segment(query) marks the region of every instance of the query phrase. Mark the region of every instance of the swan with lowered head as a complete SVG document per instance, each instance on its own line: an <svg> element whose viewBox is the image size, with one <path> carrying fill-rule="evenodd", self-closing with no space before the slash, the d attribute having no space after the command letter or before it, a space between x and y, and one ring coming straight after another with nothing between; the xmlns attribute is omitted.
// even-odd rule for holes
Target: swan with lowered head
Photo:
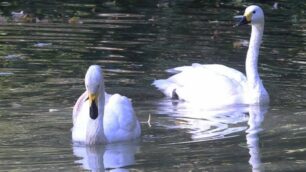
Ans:
<svg viewBox="0 0 306 172"><path fill-rule="evenodd" d="M126 97L117 94L111 95L106 93L104 84L103 73L101 67L97 65L91 65L87 71L85 78L85 83L86 91L79 97L73 109L73 117L72 140L75 142L87 145L111 143L116 142L132 140L138 138L141 133L140 123L134 113L131 101Z"/></svg>
<svg viewBox="0 0 306 172"><path fill-rule="evenodd" d="M252 28L249 46L247 53L245 65L246 69L246 76L239 71L222 65L216 64L200 65L202 64L192 64L192 66L185 66L169 69L168 72L176 74L166 79L154 80L153 85L155 86L167 96L176 99L184 100L193 104L204 106L225 106L239 104L269 104L269 96L260 79L257 65L260 45L261 45L264 28L264 14L262 9L255 5L253 5L246 8L244 15L240 17L241 19L238 25L251 24Z"/></svg>

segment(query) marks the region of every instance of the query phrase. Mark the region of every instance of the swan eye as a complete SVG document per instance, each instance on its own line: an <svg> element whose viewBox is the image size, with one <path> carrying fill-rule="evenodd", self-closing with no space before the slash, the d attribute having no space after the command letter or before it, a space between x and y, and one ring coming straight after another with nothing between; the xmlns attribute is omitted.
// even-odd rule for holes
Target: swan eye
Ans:
<svg viewBox="0 0 306 172"><path fill-rule="evenodd" d="M257 12L255 10L251 13L255 14Z"/></svg>

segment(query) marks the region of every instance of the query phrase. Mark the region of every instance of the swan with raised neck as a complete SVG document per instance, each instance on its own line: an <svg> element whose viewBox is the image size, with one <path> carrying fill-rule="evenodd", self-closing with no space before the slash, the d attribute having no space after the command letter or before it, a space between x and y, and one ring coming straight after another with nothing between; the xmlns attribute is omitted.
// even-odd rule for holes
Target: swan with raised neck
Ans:
<svg viewBox="0 0 306 172"><path fill-rule="evenodd" d="M167 96L176 99L184 100L202 108L219 108L223 106L242 104L252 105L253 104L269 104L269 96L261 81L258 71L258 59L264 28L264 14L262 10L259 6L253 5L246 8L244 15L239 17L241 19L238 25L250 24L252 27L250 41L245 63L246 75L235 69L219 64L204 64L204 65L195 63L190 66L182 66L166 70L175 74L167 79L154 80L153 85L155 86Z"/></svg>

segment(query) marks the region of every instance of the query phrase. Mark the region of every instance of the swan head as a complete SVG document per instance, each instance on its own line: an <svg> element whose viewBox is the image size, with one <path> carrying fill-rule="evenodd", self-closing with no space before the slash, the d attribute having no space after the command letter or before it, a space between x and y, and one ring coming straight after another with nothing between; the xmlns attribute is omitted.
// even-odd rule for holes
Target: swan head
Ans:
<svg viewBox="0 0 306 172"><path fill-rule="evenodd" d="M97 65L91 65L87 71L87 72L85 76L85 85L88 96L87 100L89 100L89 104L90 108L89 110L90 118L92 119L96 119L98 116L98 100L99 96L103 94L104 96L104 84L103 73L101 67Z"/></svg>
<svg viewBox="0 0 306 172"><path fill-rule="evenodd" d="M245 11L243 16L240 16L234 17L240 20L238 24L237 24L238 26L248 24L255 25L259 25L257 24L263 25L264 23L264 15L263 11L260 7L255 5L250 5L252 6L248 6Z"/></svg>

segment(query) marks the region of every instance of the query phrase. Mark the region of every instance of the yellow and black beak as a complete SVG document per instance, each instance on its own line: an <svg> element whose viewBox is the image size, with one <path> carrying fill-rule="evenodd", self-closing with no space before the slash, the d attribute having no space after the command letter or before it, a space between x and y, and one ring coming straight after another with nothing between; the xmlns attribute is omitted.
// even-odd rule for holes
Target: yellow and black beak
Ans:
<svg viewBox="0 0 306 172"><path fill-rule="evenodd" d="M96 119L98 116L98 109L97 100L98 96L95 94L88 93L90 94L88 94L89 106L90 106L89 110L90 118L92 119Z"/></svg>
<svg viewBox="0 0 306 172"><path fill-rule="evenodd" d="M237 22L238 23L234 26L239 26L251 23L252 13L246 13L242 16L236 16L234 17Z"/></svg>

